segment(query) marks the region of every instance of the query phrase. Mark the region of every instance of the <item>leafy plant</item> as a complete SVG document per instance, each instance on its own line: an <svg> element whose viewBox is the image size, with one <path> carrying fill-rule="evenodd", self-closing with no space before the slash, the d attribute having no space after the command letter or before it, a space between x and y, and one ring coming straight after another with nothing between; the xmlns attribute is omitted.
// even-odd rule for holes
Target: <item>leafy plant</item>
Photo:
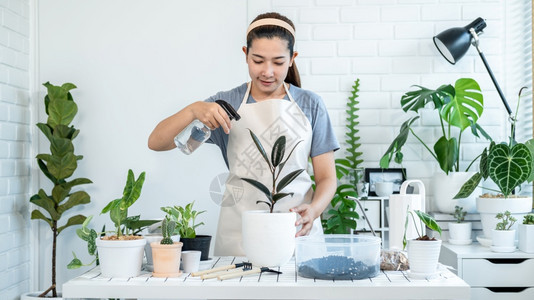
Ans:
<svg viewBox="0 0 534 300"><path fill-rule="evenodd" d="M511 228L517 220L516 218L511 215L510 211L505 211L505 213L498 213L496 216L497 219L502 220L496 224L496 230L510 230Z"/></svg>
<svg viewBox="0 0 534 300"><path fill-rule="evenodd" d="M403 161L402 149L411 133L434 158L439 164L441 169L447 174L452 171L459 171L459 158L462 135L465 129L470 128L473 135L477 137L481 135L490 140L490 138L477 122L483 112L483 98L480 87L474 79L468 78L462 78L455 81L455 86L449 85L442 85L438 89L433 90L420 86L418 90L406 92L401 98L402 109L406 112L414 112L420 114L406 120L401 126L400 133L393 141L380 161L380 168L388 168L392 160L399 164ZM416 134L413 125L421 116L422 110L430 103L436 112L440 122L442 135L434 144L432 149ZM451 127L457 127L456 131Z"/></svg>
<svg viewBox="0 0 534 300"><path fill-rule="evenodd" d="M358 197L356 185L359 179L356 171L358 167L363 161L360 157L363 153L356 151L360 146L357 126L359 125L358 107L359 101L357 101L359 89L359 79L356 79L352 87L351 96L348 98L346 112L347 116L346 121L346 142L348 146L346 150L348 154L345 158L335 159L336 176L339 182L345 177L349 177L351 180L350 184L339 184L330 203L332 208L328 210L328 218L321 220L324 233L329 234L345 234L349 233L356 228L357 224L355 219L359 219L359 214L355 211L357 203L344 197L347 196Z"/></svg>
<svg viewBox="0 0 534 300"><path fill-rule="evenodd" d="M162 222L161 226L163 239L161 240L160 244L165 245L172 245L174 242L171 237L174 233L174 231L176 227L176 222L170 220L168 216L165 216L165 217Z"/></svg>
<svg viewBox="0 0 534 300"><path fill-rule="evenodd" d="M523 224L528 225L534 225L534 214L532 213L528 213L530 214L525 215L523 221L522 225Z"/></svg>
<svg viewBox="0 0 534 300"><path fill-rule="evenodd" d="M87 242L87 250L89 255L94 257L93 261L85 265L81 260L77 258L76 254L72 251L74 257L71 261L67 266L68 269L77 269L83 266L89 266L96 262L98 266L98 255L96 243L95 241L98 236L97 232L94 229L88 228L88 223L92 220L93 216L89 216L83 223L81 228L78 228L76 231L78 237ZM105 226L102 231L105 232Z"/></svg>
<svg viewBox="0 0 534 300"><path fill-rule="evenodd" d="M101 212L101 214L110 213L110 218L113 222L115 226L115 234L118 240L123 235L135 235L141 231L145 227L158 222L157 220L140 220L140 215L128 217L128 208L135 203L140 196L145 177L145 172L142 172L136 180L133 171L129 169L127 179L123 192L123 196L108 203Z"/></svg>
<svg viewBox="0 0 534 300"><path fill-rule="evenodd" d="M469 197L482 180L487 180L489 178L496 184L499 190L483 187L482 188L503 194L504 198L508 198L521 184L534 181L534 139L530 139L524 143L519 143L513 139L515 128L515 124L517 121L517 108L516 115L512 121L511 131L511 135L508 143L497 144L492 141L489 146L489 148L485 148L479 156L480 160L479 171L472 176L462 187L454 199ZM520 100L522 88L519 93L518 108Z"/></svg>
<svg viewBox="0 0 534 300"><path fill-rule="evenodd" d="M460 223L464 221L467 213L466 211L463 211L463 207L457 206L455 206L455 211L453 215L453 216L456 220L457 223Z"/></svg>
<svg viewBox="0 0 534 300"><path fill-rule="evenodd" d="M419 210L411 211L409 209L406 217L405 228L403 239L403 248L404 250L407 244L407 239L406 234L409 221L409 215L416 225L416 219L415 221L414 212L418 216L420 223L420 227L422 231L423 227L424 229L423 224L430 229L436 231L441 235L442 231L440 227L434 219L429 215ZM418 237L416 240L435 240L435 238L431 238L427 235L423 235L423 232L419 232L418 226L414 226L415 227Z"/></svg>
<svg viewBox="0 0 534 300"><path fill-rule="evenodd" d="M173 232L173 235L179 234L181 238L196 238L196 228L204 224L203 222L196 224L196 220L197 216L207 211L199 211L193 210L194 201L183 207L179 206L175 206L161 207L161 210L167 213L168 218L176 223L176 226Z"/></svg>
<svg viewBox="0 0 534 300"><path fill-rule="evenodd" d="M29 201L43 210L36 209L31 212L31 219L40 219L47 223L52 231L52 258L51 271L52 285L38 297L44 297L52 290L52 297L57 297L56 282L56 262L57 240L58 235L68 227L81 224L85 221L86 217L80 214L71 217L62 225L58 224L65 212L76 206L89 203L91 197L84 191L71 191L76 186L93 182L86 178L77 178L67 182L77 168L77 161L81 160L83 156L74 154L74 146L72 142L79 132L74 126L69 126L79 110L69 91L77 87L71 83L66 83L60 86L56 86L47 82L43 84L47 89L47 94L44 99L45 111L48 116L47 122L36 125L46 137L50 143L50 154L40 154L36 156L38 165L41 171L54 185L49 195L41 188ZM48 213L46 217L43 212Z"/></svg>
<svg viewBox="0 0 534 300"><path fill-rule="evenodd" d="M264 184L253 179L245 178L240 178L250 184L262 192L267 197L268 201L259 200L255 203L263 203L268 204L271 214L275 205L278 201L287 196L293 196L294 192L286 193L280 192L302 173L306 169L301 169L293 171L286 175L278 183L278 178L281 173L283 168L295 149L302 141L297 142L285 160L284 159L286 142L286 136L281 136L274 142L270 161L265 150L257 136L249 129L250 134L258 150L263 158L267 163L272 176L272 190L269 190Z"/></svg>

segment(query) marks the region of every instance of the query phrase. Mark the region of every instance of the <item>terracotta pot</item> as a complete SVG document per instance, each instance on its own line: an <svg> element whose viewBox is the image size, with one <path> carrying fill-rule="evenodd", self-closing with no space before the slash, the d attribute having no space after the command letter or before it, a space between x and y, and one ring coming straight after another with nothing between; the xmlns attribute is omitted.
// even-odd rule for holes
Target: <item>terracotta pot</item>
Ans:
<svg viewBox="0 0 534 300"><path fill-rule="evenodd" d="M163 245L158 242L152 242L150 245L152 249L153 264L154 268L153 277L177 277L181 275L180 268L180 264L181 252L183 243L179 242L175 242L171 245Z"/></svg>

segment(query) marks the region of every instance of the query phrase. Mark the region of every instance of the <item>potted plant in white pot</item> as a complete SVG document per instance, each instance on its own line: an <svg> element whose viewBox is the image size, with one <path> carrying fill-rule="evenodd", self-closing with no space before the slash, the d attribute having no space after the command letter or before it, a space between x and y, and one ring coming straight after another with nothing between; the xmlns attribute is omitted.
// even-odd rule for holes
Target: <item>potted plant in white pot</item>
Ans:
<svg viewBox="0 0 534 300"><path fill-rule="evenodd" d="M495 229L493 229L492 238L492 243L491 250L495 252L512 252L516 250L515 243L515 238L516 234L514 229L511 229L517 219L513 217L509 211L505 211L504 213L499 213L494 217L498 220L500 220L496 225Z"/></svg>
<svg viewBox="0 0 534 300"><path fill-rule="evenodd" d="M399 134L393 141L380 161L380 168L388 168L392 161L401 164L403 159L402 150L409 136L413 135L439 164L441 171L435 173L432 180L432 191L435 209L445 213L453 213L456 205L462 206L469 213L476 213L475 202L475 197L468 196L461 199L452 200L455 193L467 179L475 173L469 171L469 166L464 170L460 169L460 159L462 135L468 128L475 137L483 136L488 139L490 138L477 122L483 112L483 96L477 82L470 78L461 78L456 81L454 87L450 85L443 85L434 90L419 86L418 90L406 92L401 98L400 103L403 110L409 114L417 113L402 124ZM432 106L437 115L441 130L441 134L431 147L416 132L422 128L416 126L419 118L429 112L427 106Z"/></svg>
<svg viewBox="0 0 534 300"><path fill-rule="evenodd" d="M34 297L46 297L49 293L53 299L62 297L57 291L56 282L56 262L57 240L59 234L69 227L82 224L87 217L80 214L72 216L63 224L59 223L68 210L79 205L90 203L90 197L84 190L75 191L71 190L78 185L93 183L88 178L78 178L68 181L73 174L77 167L77 161L81 160L84 156L75 155L72 141L80 132L70 124L76 115L78 110L70 91L77 87L71 83L66 83L61 86L55 86L48 82L43 84L49 92L45 97L45 111L48 116L47 123L38 123L37 126L49 141L51 154L38 154L36 158L40 169L47 178L54 184L50 193L46 193L43 189L39 189L38 193L29 198L31 203L42 208L33 210L31 214L31 219L39 219L45 221L49 226L52 232L52 243L51 286L42 293L30 293L22 295L21 299L30 299Z"/></svg>
<svg viewBox="0 0 534 300"><path fill-rule="evenodd" d="M442 232L440 227L434 219L429 215L419 210L415 210L413 211L408 209L408 213L406 217L405 228L405 235L403 241L404 249L407 245L409 265L410 267L409 276L415 278L424 278L432 276L436 274L441 246L442 241L435 238L431 238L424 233L425 229L425 226L437 232L441 235ZM406 240L406 233L410 216L413 221L418 236L416 239ZM420 222L415 221L414 213L418 217Z"/></svg>
<svg viewBox="0 0 534 300"><path fill-rule="evenodd" d="M196 224L196 218L206 211L197 211L193 209L194 201L184 207L180 206L174 206L162 207L161 210L167 213L167 216L172 220L176 222L175 234L179 236L180 240L183 244L182 249L183 251L192 250L197 250L201 251L201 261L205 261L209 260L209 255L212 236L210 235L197 235L196 228L205 224L202 222Z"/></svg>
<svg viewBox="0 0 534 300"><path fill-rule="evenodd" d="M295 149L301 141L297 142L284 160L285 153L286 137L281 135L272 146L271 160L267 155L262 144L256 135L249 129L252 138L256 147L267 164L272 176L271 189L262 183L253 179L245 178L240 178L250 184L259 190L266 196L267 200L259 200L255 203L261 204L265 204L269 207L269 211L257 210L244 212L242 224L243 247L248 260L255 265L272 267L282 265L288 262L293 255L295 246L295 237L296 231L295 222L298 216L293 212L279 212L274 210L276 203L283 198L294 194L290 192L281 192L286 187L304 171L304 169L300 169L292 171L279 180L278 179L285 164Z"/></svg>
<svg viewBox="0 0 534 300"><path fill-rule="evenodd" d="M530 213L525 215L522 223L518 225L519 237L518 242L519 250L528 253L534 253L534 213Z"/></svg>
<svg viewBox="0 0 534 300"><path fill-rule="evenodd" d="M521 218L532 210L532 197L525 195L518 195L521 185L534 181L534 169L533 165L534 151L534 138L522 143L514 140L515 123L517 119L517 110L516 115L512 121L511 132L509 142L497 144L492 141L488 147L484 149L480 156L479 171L466 181L454 198L464 198L472 194L483 180L491 180L497 187L496 189L484 186L480 187L493 192L497 194L486 193L476 198L477 211L480 213L484 236L476 238L480 243L486 246L491 246L492 231L495 227L498 221L493 217L498 213L508 210L517 219ZM520 99L521 93L522 89L519 94Z"/></svg>
<svg viewBox="0 0 534 300"><path fill-rule="evenodd" d="M462 210L464 209L459 206L455 206L455 211L453 215L457 222L448 222L449 232L449 243L459 245L466 245L472 243L471 235L472 229L472 222L464 222L467 212Z"/></svg>
<svg viewBox="0 0 534 300"><path fill-rule="evenodd" d="M152 242L150 245L152 249L153 263L153 269L154 267L153 276L156 277L176 277L180 276L180 262L182 243L173 241L172 236L176 227L176 222L172 221L167 216L163 219L161 227L163 239L158 242Z"/></svg>

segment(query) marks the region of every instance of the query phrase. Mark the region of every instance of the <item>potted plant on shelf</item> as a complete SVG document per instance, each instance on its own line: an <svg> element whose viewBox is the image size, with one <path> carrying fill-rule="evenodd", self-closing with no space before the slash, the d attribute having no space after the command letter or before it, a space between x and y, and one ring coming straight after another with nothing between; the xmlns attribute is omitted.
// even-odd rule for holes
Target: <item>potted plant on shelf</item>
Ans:
<svg viewBox="0 0 534 300"><path fill-rule="evenodd" d="M77 87L71 83L66 83L60 86L55 86L46 81L44 85L48 92L44 99L46 113L48 118L46 123L38 123L37 126L49 141L51 154L38 154L36 158L39 167L42 172L52 183L53 187L50 193L46 193L42 188L29 199L31 203L42 208L33 210L31 214L31 219L39 219L45 221L49 226L52 232L52 241L51 286L42 293L29 293L21 296L24 300L35 296L46 297L50 292L53 298L60 297L56 285L56 263L57 239L59 234L69 227L82 224L87 217L80 214L72 216L63 224L59 223L67 210L80 205L90 203L90 197L84 190L75 191L71 190L78 185L93 183L88 178L78 178L68 181L78 167L77 162L84 157L74 154L74 147L72 141L80 132L70 124L76 115L78 110L70 91Z"/></svg>
<svg viewBox="0 0 534 300"><path fill-rule="evenodd" d="M102 211L101 214L109 213L111 219L115 226L115 230L112 235L107 235L101 238L99 236L96 241L102 274L105 277L134 277L140 274L146 240L141 236L133 234L142 227L139 223L140 216L128 217L128 208L135 203L140 196L145 177L145 172L142 172L136 180L132 169L129 169L127 178L122 197L111 201ZM145 225L147 226L158 221L148 221Z"/></svg>
<svg viewBox="0 0 534 300"><path fill-rule="evenodd" d="M455 206L455 211L453 215L457 222L448 222L449 232L449 241L451 244L462 245L472 244L471 234L472 230L472 222L464 222L467 212L462 210L464 209L459 206Z"/></svg>
<svg viewBox="0 0 534 300"><path fill-rule="evenodd" d="M171 238L176 227L176 222L170 220L168 216L163 219L161 227L163 239L159 242L152 242L150 245L152 249L153 261L154 268L153 275L155 277L178 277L180 274L180 261L182 245L184 245L180 242L174 242Z"/></svg>
<svg viewBox="0 0 534 300"><path fill-rule="evenodd" d="M408 214L406 215L405 230L405 235L403 241L404 249L407 245L408 252L407 250L410 268L409 277L428 277L433 275L437 272L437 268L441 245L441 241L435 238L431 238L424 233L425 226L437 232L441 235L442 232L440 227L434 219L429 215L419 210L415 210L413 211L408 208ZM418 237L414 239L407 240L406 233L410 216L413 221ZM414 213L419 219L419 223L415 220Z"/></svg>
<svg viewBox="0 0 534 300"><path fill-rule="evenodd" d="M456 81L454 87L450 85L443 85L434 90L419 86L418 90L406 92L401 98L400 103L404 111L411 114L418 113L411 117L402 124L399 135L395 138L380 161L380 168L388 168L392 161L401 164L404 156L402 150L409 136L413 135L439 164L441 171L434 174L432 182L434 201L437 210L444 213L453 213L456 205L463 206L466 212L475 213L475 197L452 200L455 193L467 179L472 176L475 172L468 172L468 167L464 172L460 168L461 141L463 133L469 128L472 134L477 137L481 135L490 140L490 138L477 122L483 113L483 96L477 82L470 78L461 78ZM429 110L423 109L432 104L440 124L441 134L434 143L431 149L423 139L416 132L416 125L419 118Z"/></svg>
<svg viewBox="0 0 534 300"><path fill-rule="evenodd" d="M519 224L518 227L519 238L518 240L519 250L528 253L534 253L534 213L530 213L526 215L525 214L522 224Z"/></svg>
<svg viewBox="0 0 534 300"><path fill-rule="evenodd" d="M493 231L492 236L492 245L491 250L495 252L512 252L516 250L515 243L515 229L511 229L514 224L517 220L515 217L514 218L508 210L503 213L499 213L494 217L498 220L500 220Z"/></svg>
<svg viewBox="0 0 534 300"><path fill-rule="evenodd" d="M253 179L245 178L240 178L250 184L259 190L266 196L267 200L259 200L255 203L261 204L265 204L269 207L269 211L245 211L243 214L242 226L243 246L245 253L250 262L259 266L268 266L272 267L282 265L289 261L293 254L295 246L295 237L296 231L295 222L297 217L295 212L278 212L274 210L276 203L283 198L289 196L293 196L293 192L283 192L283 190L305 170L301 169L292 171L279 180L278 179L287 161L295 149L302 141L298 141L284 160L285 155L286 137L281 135L273 145L272 152L269 158L263 146L257 136L249 129L252 140L253 140L256 147L267 164L272 176L271 189L262 183Z"/></svg>
<svg viewBox="0 0 534 300"><path fill-rule="evenodd" d="M509 142L497 144L492 141L488 147L480 154L479 171L466 181L454 198L463 198L471 195L483 180L490 180L495 184L497 188L491 188L483 186L481 188L498 193L496 194L486 193L476 198L476 206L479 213L480 213L484 236L476 238L480 243L487 246L491 245L492 230L496 227L497 221L494 217L497 213L507 210L517 219L521 218L532 210L532 196L527 196L517 195L516 190L526 183L532 182L534 178L534 168L533 164L534 152L534 138L522 143L514 140L515 123L517 119L517 109L516 115L512 121L511 132ZM519 93L520 100L522 90Z"/></svg>
<svg viewBox="0 0 534 300"><path fill-rule="evenodd" d="M180 236L180 240L183 244L182 249L183 251L190 250L197 250L201 251L201 261L209 260L209 254L211 242L211 235L197 235L196 228L205 224L202 222L196 224L196 218L206 211L197 211L193 209L194 201L184 206L162 207L161 210L167 213L167 216L172 220L176 222L175 234Z"/></svg>

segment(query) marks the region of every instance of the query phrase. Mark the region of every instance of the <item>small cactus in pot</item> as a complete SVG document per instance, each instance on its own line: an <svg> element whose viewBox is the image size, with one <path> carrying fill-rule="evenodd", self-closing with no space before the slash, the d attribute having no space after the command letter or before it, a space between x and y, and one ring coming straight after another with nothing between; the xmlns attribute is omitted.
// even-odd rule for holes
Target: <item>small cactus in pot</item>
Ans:
<svg viewBox="0 0 534 300"><path fill-rule="evenodd" d="M165 245L172 245L174 242L171 237L173 234L176 226L176 222L173 221L168 218L166 215L162 222L161 226L163 239L161 240L160 244Z"/></svg>

